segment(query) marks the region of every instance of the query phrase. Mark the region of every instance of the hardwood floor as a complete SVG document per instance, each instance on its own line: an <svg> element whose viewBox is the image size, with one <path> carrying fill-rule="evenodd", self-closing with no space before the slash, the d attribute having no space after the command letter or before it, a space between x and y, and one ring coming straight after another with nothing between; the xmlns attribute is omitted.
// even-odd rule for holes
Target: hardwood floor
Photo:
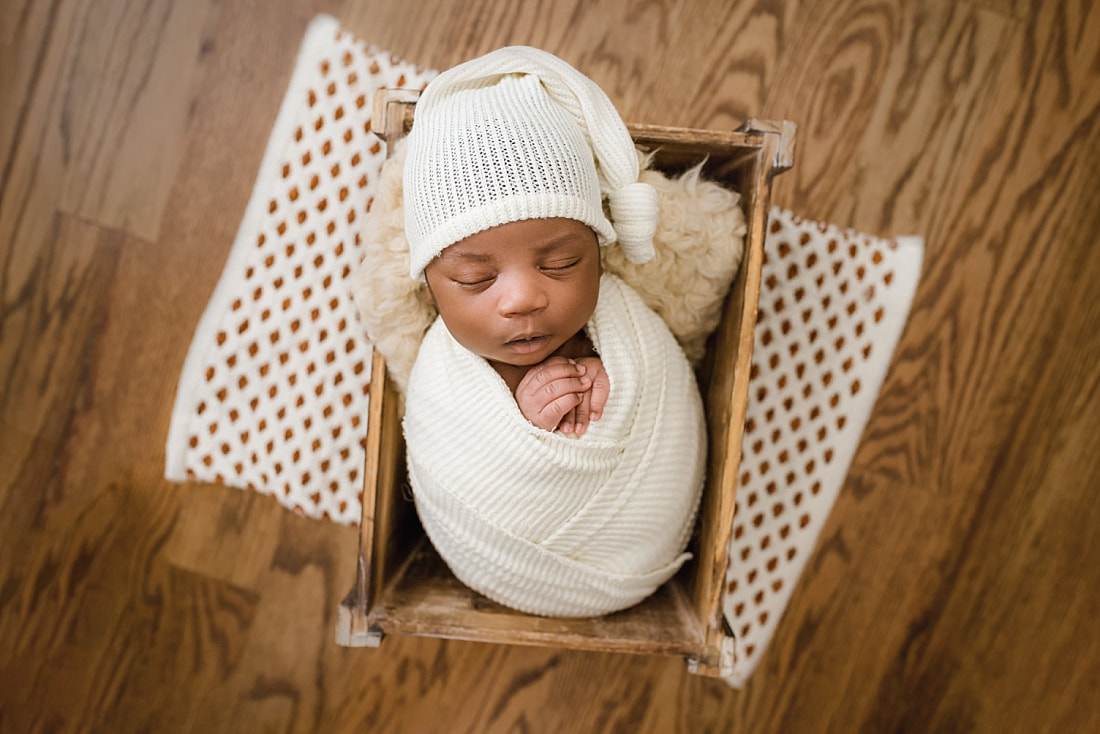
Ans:
<svg viewBox="0 0 1100 734"><path fill-rule="evenodd" d="M670 2L330 1L288 3L145 0L6 0L0 11L0 732L726 732L1100 732L1100 560L1100 247L1100 8L1078 0ZM778 180L773 201L799 213L878 234L924 234L925 269L906 331L840 497L763 663L742 692L687 673L681 660L393 638L377 650L339 648L332 642L336 608L353 580L356 530L300 518L257 495L211 485L174 485L163 480L164 444L177 379L191 335L225 261L307 23L316 12L330 12L361 38L426 67L439 69L508 42L538 45L563 56L597 79L631 121L729 129L748 116L792 119L799 124L797 166Z"/></svg>

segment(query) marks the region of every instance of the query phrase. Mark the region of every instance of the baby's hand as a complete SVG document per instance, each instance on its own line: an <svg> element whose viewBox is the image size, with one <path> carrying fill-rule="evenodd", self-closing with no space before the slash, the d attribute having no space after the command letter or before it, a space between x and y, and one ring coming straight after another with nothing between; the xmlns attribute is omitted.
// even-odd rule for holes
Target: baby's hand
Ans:
<svg viewBox="0 0 1100 734"><path fill-rule="evenodd" d="M589 423L600 418L610 392L610 381L599 357L586 357L574 360L585 369L584 375L591 378L591 387L581 395L581 400L576 406L565 414L557 426L562 433L581 435L587 431Z"/></svg>
<svg viewBox="0 0 1100 734"><path fill-rule="evenodd" d="M593 387L593 377L587 373L589 368L581 364L589 359L574 360L559 356L553 356L527 371L515 390L515 399L522 414L536 427L549 431L559 426L565 416L573 412L582 403ZM603 401L607 401L605 391ZM570 421L571 427L575 421Z"/></svg>

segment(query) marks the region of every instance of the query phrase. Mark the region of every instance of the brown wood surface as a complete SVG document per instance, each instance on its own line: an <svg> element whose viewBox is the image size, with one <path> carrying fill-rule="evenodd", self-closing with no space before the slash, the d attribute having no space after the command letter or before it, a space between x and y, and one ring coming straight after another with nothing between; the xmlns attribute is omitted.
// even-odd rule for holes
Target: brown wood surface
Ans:
<svg viewBox="0 0 1100 734"><path fill-rule="evenodd" d="M1100 7L1075 0L668 2L325 1L285 2L7 0L0 13L0 732L496 732L1098 731L1100 665L1100 501L1100 247ZM164 444L175 386L191 334L224 263L308 19L318 10L333 13L362 38L426 67L441 68L508 42L541 45L581 67L606 88L628 120L656 124L732 130L750 116L799 122L797 164L777 180L773 200L802 214L879 234L922 233L928 240L924 271L908 324L845 486L761 666L742 692L688 673L680 660L394 637L377 650L339 648L332 639L337 608L355 573L357 530L298 518L264 497L216 486L174 485L162 480Z"/></svg>

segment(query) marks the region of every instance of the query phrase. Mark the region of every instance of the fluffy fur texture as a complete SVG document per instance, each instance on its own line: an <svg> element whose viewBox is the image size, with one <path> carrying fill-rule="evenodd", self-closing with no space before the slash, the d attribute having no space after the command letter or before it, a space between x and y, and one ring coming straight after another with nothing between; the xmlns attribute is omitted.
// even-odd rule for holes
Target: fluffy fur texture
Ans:
<svg viewBox="0 0 1100 734"><path fill-rule="evenodd" d="M383 166L373 199L363 225L363 260L352 276L352 294L360 311L368 338L386 360L388 373L403 394L423 336L436 317L438 311L427 301L423 284L409 277L410 250L404 227L403 185L402 174L405 157L405 141L401 140Z"/></svg>
<svg viewBox="0 0 1100 734"><path fill-rule="evenodd" d="M649 168L650 158L639 151L640 165L645 169L639 179L655 187L659 197L659 219L654 241L656 255L650 262L640 265L629 262L620 248L614 245L601 248L604 267L636 290L648 306L663 318L692 364L697 364L704 353L706 339L719 323L722 305L741 261L745 224L738 194L701 178L701 164L674 179ZM405 141L399 141L383 168L371 208L364 221L362 263L353 276L352 290L370 340L386 360L387 370L403 394L423 336L438 314L427 301L422 283L409 279L409 246L405 235L402 175L405 157Z"/></svg>
<svg viewBox="0 0 1100 734"><path fill-rule="evenodd" d="M702 163L674 179L649 168L649 158L639 153L643 169L639 180L657 189L659 200L658 226L654 236L655 258L643 264L631 263L619 247L602 247L602 258L605 269L616 274L641 295L646 304L664 320L693 365L697 365L703 355L707 338L719 323L723 303L740 264L746 228L738 194L701 178Z"/></svg>

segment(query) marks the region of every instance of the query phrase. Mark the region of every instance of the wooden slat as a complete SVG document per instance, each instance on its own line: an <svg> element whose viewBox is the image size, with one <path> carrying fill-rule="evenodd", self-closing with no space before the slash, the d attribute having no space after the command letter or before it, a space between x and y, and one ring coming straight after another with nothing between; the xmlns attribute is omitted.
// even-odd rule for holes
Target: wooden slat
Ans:
<svg viewBox="0 0 1100 734"><path fill-rule="evenodd" d="M745 249L741 268L714 348L719 357L708 396L708 425L711 436L709 479L721 491L708 491L701 510L702 526L698 551L701 555L701 573L694 590L695 606L703 616L713 646L722 635L721 600L728 561L728 543L731 536L747 398L754 329L760 290L760 277L770 195L772 160L778 146L777 138L767 134L762 142L755 164L745 177L742 190L746 200L746 224Z"/></svg>
<svg viewBox="0 0 1100 734"><path fill-rule="evenodd" d="M577 619L547 618L524 615L494 603L464 586L453 576L423 536L387 592L369 614L368 623L389 633L420 635L494 643L536 645L555 648L687 656L701 655L705 637L680 583L676 581L669 583L647 603L626 611L603 617Z"/></svg>

